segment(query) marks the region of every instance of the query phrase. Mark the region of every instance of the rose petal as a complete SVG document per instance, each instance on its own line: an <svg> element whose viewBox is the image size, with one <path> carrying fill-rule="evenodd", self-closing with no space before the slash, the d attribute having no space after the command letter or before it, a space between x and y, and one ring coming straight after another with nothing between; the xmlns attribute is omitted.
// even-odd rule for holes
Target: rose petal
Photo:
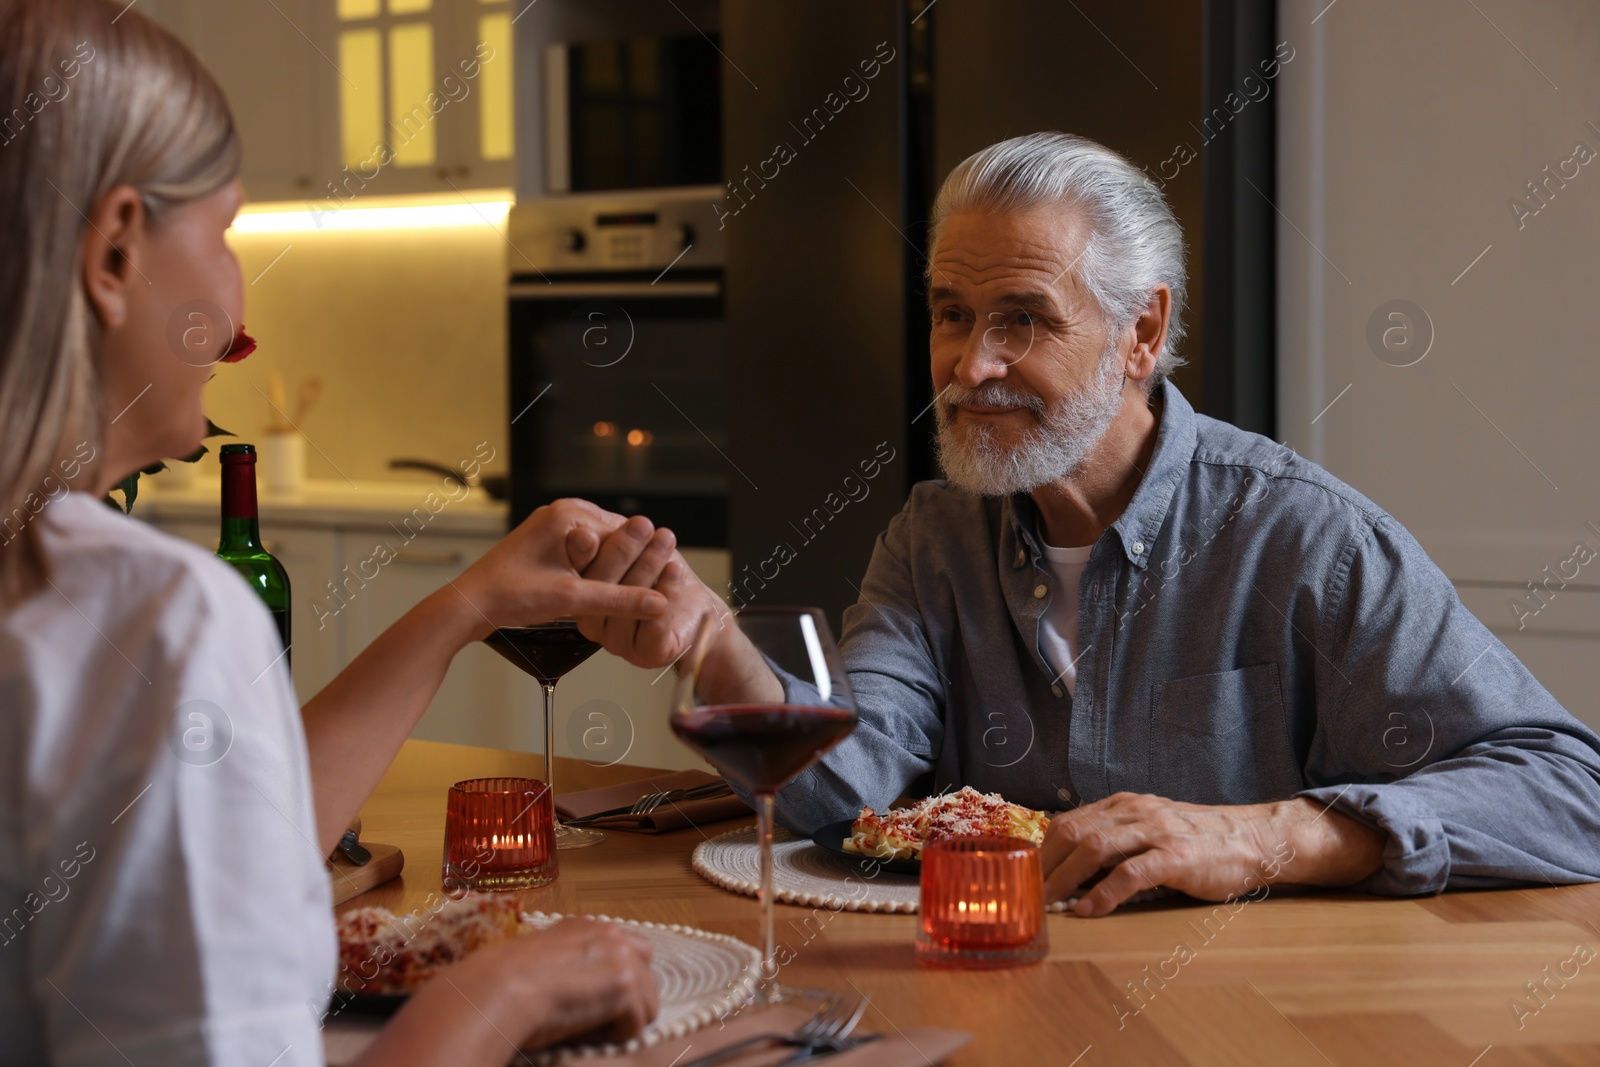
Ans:
<svg viewBox="0 0 1600 1067"><path fill-rule="evenodd" d="M242 325L237 334L231 343L226 353L221 357L220 362L227 363L234 363L242 360L254 351L257 345L256 340L244 331Z"/></svg>

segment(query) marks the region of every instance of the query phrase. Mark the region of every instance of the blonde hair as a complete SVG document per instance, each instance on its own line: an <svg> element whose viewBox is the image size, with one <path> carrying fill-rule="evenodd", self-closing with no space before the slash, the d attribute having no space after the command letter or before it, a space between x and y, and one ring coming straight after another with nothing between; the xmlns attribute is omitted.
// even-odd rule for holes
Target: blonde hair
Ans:
<svg viewBox="0 0 1600 1067"><path fill-rule="evenodd" d="M207 195L230 182L239 170L240 144L227 103L216 83L182 42L139 13L109 0L0 0L0 107L16 105L0 113L0 312L0 604L12 603L41 583L45 565L31 522L81 468L93 479L105 418L99 371L98 328L81 280L81 249L93 207L113 188L127 184L139 191L147 213L157 221L167 208Z"/></svg>

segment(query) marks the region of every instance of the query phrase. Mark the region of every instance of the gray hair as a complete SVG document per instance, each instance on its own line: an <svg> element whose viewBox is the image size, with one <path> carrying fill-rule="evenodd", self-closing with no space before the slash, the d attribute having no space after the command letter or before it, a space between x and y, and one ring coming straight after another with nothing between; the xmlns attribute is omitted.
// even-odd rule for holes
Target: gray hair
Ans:
<svg viewBox="0 0 1600 1067"><path fill-rule="evenodd" d="M1053 206L1080 209L1090 224L1090 237L1078 260L1078 276L1097 301L1108 330L1120 331L1134 321L1147 305L1150 292L1164 282L1171 290L1171 309L1165 342L1156 362L1152 385L1186 362L1176 352L1185 332L1182 317L1188 288L1182 229L1157 185L1126 158L1096 142L1063 132L1041 132L998 142L970 156L954 168L943 183L933 205L929 236L929 250L935 246L939 231L951 214L964 210L1002 211Z"/></svg>

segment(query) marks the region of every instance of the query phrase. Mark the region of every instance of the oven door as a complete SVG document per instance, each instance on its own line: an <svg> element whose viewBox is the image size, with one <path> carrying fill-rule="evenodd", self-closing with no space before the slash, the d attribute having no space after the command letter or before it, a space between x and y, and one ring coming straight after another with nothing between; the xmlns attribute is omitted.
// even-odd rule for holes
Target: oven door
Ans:
<svg viewBox="0 0 1600 1067"><path fill-rule="evenodd" d="M728 477L722 271L702 270L659 279L647 272L515 278L509 288L509 372L512 521L519 522L537 507L564 496L582 497L619 514L642 514L674 531L683 546L724 547L728 544Z"/></svg>

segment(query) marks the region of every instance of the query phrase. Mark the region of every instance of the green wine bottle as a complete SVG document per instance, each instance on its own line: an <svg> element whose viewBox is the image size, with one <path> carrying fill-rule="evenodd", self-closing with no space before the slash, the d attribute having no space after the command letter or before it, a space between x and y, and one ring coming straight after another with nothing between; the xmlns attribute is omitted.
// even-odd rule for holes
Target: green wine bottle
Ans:
<svg viewBox="0 0 1600 1067"><path fill-rule="evenodd" d="M255 475L256 455L254 445L231 443L220 447L222 481L221 504L221 536L216 555L236 569L262 600L273 615L287 659L292 646L290 617L291 587L286 570L263 546L260 537Z"/></svg>

